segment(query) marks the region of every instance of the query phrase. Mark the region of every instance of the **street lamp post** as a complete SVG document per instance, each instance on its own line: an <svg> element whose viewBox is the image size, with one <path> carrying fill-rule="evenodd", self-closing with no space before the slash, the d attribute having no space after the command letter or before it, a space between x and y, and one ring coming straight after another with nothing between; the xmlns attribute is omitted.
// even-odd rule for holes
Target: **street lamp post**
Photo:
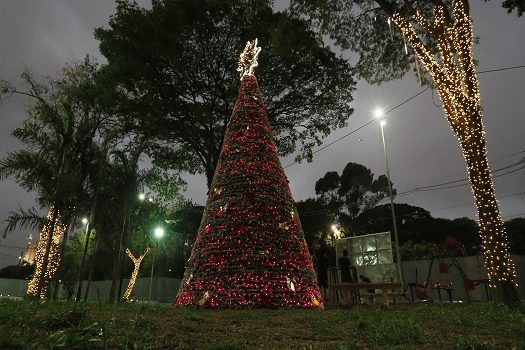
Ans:
<svg viewBox="0 0 525 350"><path fill-rule="evenodd" d="M84 226L85 224L85 239L83 252L81 262L79 281L78 285L77 294L75 301L75 305L81 298L82 287L83 281L83 276L85 267L86 257L88 252L90 231L90 223L88 219L88 218L83 217L81 221Z"/></svg>
<svg viewBox="0 0 525 350"><path fill-rule="evenodd" d="M399 242L397 226L395 211L394 206L392 189L390 177L388 157L384 133L384 128L383 128L386 123L382 118L384 114L382 110L378 109L374 113L376 118L380 119L380 123L382 139L383 147L384 151L387 174L388 186L390 203L391 211L395 242L396 250L396 254L398 269L398 273L401 285L402 290L404 290L403 274L401 267L401 261L399 249Z"/></svg>
<svg viewBox="0 0 525 350"><path fill-rule="evenodd" d="M153 279L154 267L156 250L158 246L158 243L154 244L156 245L153 251L152 263L150 275L150 283L148 297L148 303L151 302L151 295ZM159 239L163 237L164 233L164 229L160 227L158 227L154 230L154 234L155 238Z"/></svg>

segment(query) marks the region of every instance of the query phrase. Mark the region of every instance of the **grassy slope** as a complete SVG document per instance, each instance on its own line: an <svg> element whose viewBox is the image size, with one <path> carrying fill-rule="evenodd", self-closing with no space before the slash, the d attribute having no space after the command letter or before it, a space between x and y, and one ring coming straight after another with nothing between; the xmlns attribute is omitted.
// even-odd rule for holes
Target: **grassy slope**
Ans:
<svg viewBox="0 0 525 350"><path fill-rule="evenodd" d="M73 304L48 302L43 304L36 302L0 300L0 349L53 348L61 346L67 349L107 348L120 349L130 348L147 349L247 349L255 348L272 349L510 349L525 349L525 309L510 310L503 306L488 304L445 305L395 305L388 308L377 306L369 306L350 309L312 310L217 310L177 309L165 306L143 306L136 304L107 305L103 304L79 304L75 313L71 312Z"/></svg>

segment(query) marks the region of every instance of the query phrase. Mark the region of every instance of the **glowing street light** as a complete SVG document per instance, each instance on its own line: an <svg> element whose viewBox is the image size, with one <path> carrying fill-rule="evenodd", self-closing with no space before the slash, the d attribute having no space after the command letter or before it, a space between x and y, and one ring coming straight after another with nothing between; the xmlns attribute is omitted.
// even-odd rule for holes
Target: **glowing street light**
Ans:
<svg viewBox="0 0 525 350"><path fill-rule="evenodd" d="M342 233L334 223L332 226L331 224L331 228L333 232L335 239L338 239L342 237Z"/></svg>
<svg viewBox="0 0 525 350"><path fill-rule="evenodd" d="M384 114L384 112L382 108L376 108L374 111L374 116L376 119L380 119L383 118Z"/></svg>
<svg viewBox="0 0 525 350"><path fill-rule="evenodd" d="M83 225L87 225L88 221L88 220L85 216L81 221Z"/></svg>
<svg viewBox="0 0 525 350"><path fill-rule="evenodd" d="M160 227L158 227L154 230L154 234L156 238L160 238L163 237L164 233L164 229Z"/></svg>

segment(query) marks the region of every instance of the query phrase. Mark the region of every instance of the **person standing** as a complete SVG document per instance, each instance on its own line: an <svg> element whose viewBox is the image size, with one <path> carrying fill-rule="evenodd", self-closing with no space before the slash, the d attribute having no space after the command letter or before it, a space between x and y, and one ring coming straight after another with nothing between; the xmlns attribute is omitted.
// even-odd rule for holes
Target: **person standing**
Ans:
<svg viewBox="0 0 525 350"><path fill-rule="evenodd" d="M352 283L351 269L351 265L350 261L348 257L348 250L344 249L346 250L343 250L343 255L342 257L338 259L338 267L340 268L341 272L341 279L343 283Z"/></svg>

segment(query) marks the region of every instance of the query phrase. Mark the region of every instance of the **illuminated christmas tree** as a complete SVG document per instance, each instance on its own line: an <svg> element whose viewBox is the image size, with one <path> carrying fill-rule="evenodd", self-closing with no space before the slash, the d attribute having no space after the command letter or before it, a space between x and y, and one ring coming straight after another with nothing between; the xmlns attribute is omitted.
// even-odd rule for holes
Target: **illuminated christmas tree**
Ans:
<svg viewBox="0 0 525 350"><path fill-rule="evenodd" d="M257 56L260 50L256 40L248 43L240 58L241 86L226 133L219 160L210 189L207 204L192 253L186 267L185 275L174 305L191 305L214 308L221 307L233 308L252 307L285 308L323 308L312 262L285 174L279 160L262 99L253 70L257 63Z"/></svg>

